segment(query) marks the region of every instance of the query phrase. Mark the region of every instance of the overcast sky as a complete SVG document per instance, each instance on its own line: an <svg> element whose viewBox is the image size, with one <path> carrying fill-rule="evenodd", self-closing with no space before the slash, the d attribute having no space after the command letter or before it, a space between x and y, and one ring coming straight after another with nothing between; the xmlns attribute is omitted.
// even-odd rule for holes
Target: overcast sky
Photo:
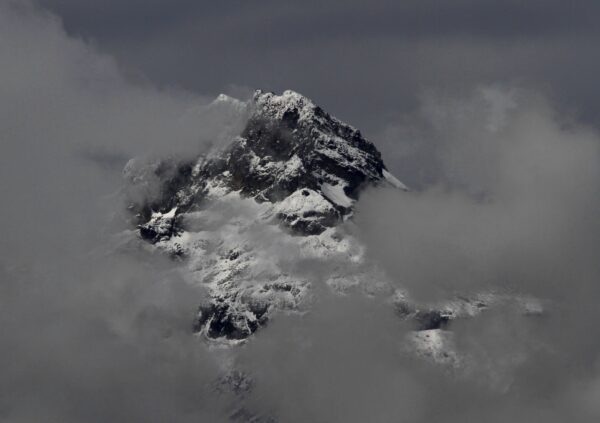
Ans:
<svg viewBox="0 0 600 423"><path fill-rule="evenodd" d="M423 90L440 90L454 93L478 83L519 83L545 91L563 109L597 124L600 110L600 85L595 82L600 72L600 56L598 52L600 3L593 0L564 1L560 0L459 0L448 2L432 0L376 0L320 1L240 0L213 1L177 0L36 0L40 4L61 16L69 33L84 38L115 57L131 78L146 78L161 85L178 86L209 95L225 92L238 93L245 88L278 91L292 89L309 96L328 110L374 136L384 122L415 107Z"/></svg>

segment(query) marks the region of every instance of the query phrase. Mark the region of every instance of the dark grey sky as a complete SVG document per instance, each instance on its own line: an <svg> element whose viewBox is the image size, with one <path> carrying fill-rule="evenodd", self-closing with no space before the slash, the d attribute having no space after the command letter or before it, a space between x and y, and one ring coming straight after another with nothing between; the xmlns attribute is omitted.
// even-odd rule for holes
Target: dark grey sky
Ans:
<svg viewBox="0 0 600 423"><path fill-rule="evenodd" d="M533 0L521 1L460 0L449 2L429 0L407 1L369 0L284 2L280 1L104 0L36 0L43 6L61 16L69 33L90 40L101 50L114 56L129 75L148 79L161 85L175 85L204 94L237 93L242 88L273 90L294 89L312 98L334 114L363 129L368 135L377 133L387 120L416 107L420 93L432 89L455 94L479 83L499 83L522 84L544 92L561 108L591 123L598 123L600 87L595 81L600 71L600 57L598 53L600 1Z"/></svg>

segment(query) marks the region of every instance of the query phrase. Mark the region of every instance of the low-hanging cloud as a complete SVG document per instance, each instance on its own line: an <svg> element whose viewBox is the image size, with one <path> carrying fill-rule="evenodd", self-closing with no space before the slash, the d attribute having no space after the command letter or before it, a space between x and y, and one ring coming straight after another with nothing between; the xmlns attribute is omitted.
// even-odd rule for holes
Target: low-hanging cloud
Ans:
<svg viewBox="0 0 600 423"><path fill-rule="evenodd" d="M460 100L427 99L420 113L413 121L420 126L411 129L413 150L398 161L410 161L422 144L436 166L423 190L401 195L385 190L373 190L366 193L358 204L357 220L373 252L397 278L399 284L406 286L416 294L446 296L454 290L491 286L532 291L537 295L553 295L555 288L562 295L565 279L573 279L573 271L587 267L595 268L593 253L598 241L597 221L600 166L600 145L598 133L562 118L544 100L517 89L509 92L492 88L481 89L471 98Z"/></svg>
<svg viewBox="0 0 600 423"><path fill-rule="evenodd" d="M208 350L191 335L191 317L205 293L185 283L168 259L139 255L139 248L123 242L117 234L125 205L120 194L122 167L134 155L197 156L238 123L234 119L219 120L206 98L176 89L161 89L124 79L114 61L82 41L67 37L58 18L21 1L0 3L0 182L2 234L0 245L0 318L2 325L2 346L0 354L0 420L14 422L220 421L223 415L219 403L225 397L214 398L210 385L218 375L218 364Z"/></svg>
<svg viewBox="0 0 600 423"><path fill-rule="evenodd" d="M430 96L424 98L422 107L401 130L410 146L396 159L400 162L429 155L436 168L422 181L422 189L407 194L381 189L366 192L357 206L356 222L370 256L379 262L398 287L419 301L427 303L458 295L468 296L484 291L515 295L532 295L542 300L547 309L541 317L524 316L514 308L494 311L472 320L460 320L451 325L457 346L470 361L473 381L489 380L502 394L492 396L493 401L458 409L457 416L485 414L488 421L590 421L599 411L589 400L598 382L597 363L600 350L594 334L598 315L596 301L600 293L596 285L600 275L597 254L600 247L600 229L597 218L600 207L600 137L598 133L563 116L544 99L523 89L495 87L484 87L461 99Z"/></svg>

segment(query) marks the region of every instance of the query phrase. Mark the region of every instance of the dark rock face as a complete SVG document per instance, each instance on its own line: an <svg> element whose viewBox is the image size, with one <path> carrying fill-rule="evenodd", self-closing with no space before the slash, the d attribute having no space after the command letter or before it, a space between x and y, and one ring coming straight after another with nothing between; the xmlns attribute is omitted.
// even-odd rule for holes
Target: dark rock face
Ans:
<svg viewBox="0 0 600 423"><path fill-rule="evenodd" d="M207 336L211 338L220 338L224 337L228 339L238 340L245 339L260 327L265 325L267 320L266 315L268 309L268 305L263 305L251 304L250 308L253 318L232 312L230 304L224 299L217 299L206 305L200 306L193 327L194 331L198 332L205 329Z"/></svg>
<svg viewBox="0 0 600 423"><path fill-rule="evenodd" d="M349 213L363 186L385 180L385 166L377 149L354 128L329 115L305 97L291 91L278 95L257 91L248 105L250 112L248 121L242 132L222 151L190 161L167 159L150 164L141 170L128 165L126 176L131 185L153 182L154 189L132 202L131 207L141 237L151 243L162 242L186 230L182 217L190 212L201 209L216 187L220 192L237 191L243 196L274 204L275 218L296 235L316 235L337 224ZM232 306L232 301L240 301L237 293L224 297L221 292L207 305L200 307L194 326L195 331L202 331L211 338L244 339L267 322L269 311L269 305L257 305L251 301ZM231 261L237 260L239 255L232 254Z"/></svg>
<svg viewBox="0 0 600 423"><path fill-rule="evenodd" d="M318 189L325 183L336 184L343 183L345 194L356 199L359 186L367 181L376 181L382 178L383 162L374 145L363 138L359 131L335 119L303 97L294 93L286 92L283 99L270 93L256 92L254 99L255 110L241 136L231 147L226 166L232 175L231 184L233 189L240 189L246 194L273 202L282 200L300 188Z"/></svg>
<svg viewBox="0 0 600 423"><path fill-rule="evenodd" d="M395 302L396 314L402 319L410 322L414 330L420 331L436 329L446 329L453 318L452 312L434 308L418 308L412 303L407 302L403 300L399 300Z"/></svg>
<svg viewBox="0 0 600 423"><path fill-rule="evenodd" d="M158 242L162 240L168 239L178 233L177 225L176 224L177 218L174 213L169 214L169 213L164 214L160 213L153 213L148 221L138 226L140 235L144 239L152 243Z"/></svg>
<svg viewBox="0 0 600 423"><path fill-rule="evenodd" d="M427 310L416 312L413 318L415 325L415 329L419 330L443 329L447 327L450 321L450 316L438 310Z"/></svg>
<svg viewBox="0 0 600 423"><path fill-rule="evenodd" d="M248 123L240 136L221 154L206 160L199 169L197 184L204 180L213 180L258 201L280 202L302 189L308 189L321 194L323 186L338 186L349 200L357 200L359 189L364 184L382 180L382 172L385 168L379 152L373 144L363 138L359 131L332 117L301 95L288 91L281 96L257 91L250 106L252 110ZM303 211L304 215L296 215L283 212L278 214L282 222L298 234L316 234L338 223L343 215L350 211L349 204L341 204L324 194L324 200L331 204L332 211Z"/></svg>

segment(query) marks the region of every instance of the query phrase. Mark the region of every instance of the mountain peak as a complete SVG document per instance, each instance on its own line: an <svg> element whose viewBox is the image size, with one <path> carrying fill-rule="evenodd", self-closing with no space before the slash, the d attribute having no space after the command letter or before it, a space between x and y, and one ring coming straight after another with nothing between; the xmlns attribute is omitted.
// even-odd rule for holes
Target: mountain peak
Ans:
<svg viewBox="0 0 600 423"><path fill-rule="evenodd" d="M241 132L224 150L186 161L164 160L140 170L128 165L126 175L133 184L151 180L161 183L156 195L132 205L131 209L137 217L139 234L142 238L180 258L193 257L194 272L199 272L211 286L211 301L199 311L196 328L212 338L242 339L248 336L265 322L274 303L296 305L304 296L309 282L299 282L277 269L267 271L253 261L244 246L253 243L243 235L247 229L232 221L229 238L216 241L221 234L213 234L209 240L204 240L212 217L204 222L197 217L211 214L210 203L240 201L258 214L251 225L264 220L264 224L281 228L286 233L311 243L312 237L319 237L318 245L326 245L324 254L339 255L337 249L342 248L332 236L333 228L350 216L363 186L382 183L405 189L403 185L387 171L378 149L356 129L331 116L309 99L291 90L284 91L281 95L258 90L247 104L221 94L213 103L218 107L234 105L243 109L249 118ZM222 262L221 270L201 265L208 256L207 263ZM239 244L230 242L238 238L242 239ZM345 259L347 253L341 253L340 259Z"/></svg>
<svg viewBox="0 0 600 423"><path fill-rule="evenodd" d="M223 192L238 191L242 196L251 197L260 202L278 203L293 195L296 200L292 203L297 205L298 199L321 205L310 213L303 209L304 217L286 213L282 210L279 216L283 224L300 233L319 233L349 215L362 187L368 184L383 183L406 190L405 186L387 171L378 149L357 130L325 112L311 100L292 90L286 90L281 95L257 90L248 104L222 94L213 102L218 107L225 104L250 109L247 122L241 133L223 150L208 157L200 157L196 161L173 163L164 160L155 170L169 176L160 191L160 197L136 209L144 209L140 215L145 224L156 210L164 214L177 206L178 214L196 206L202 197L216 188ZM314 193L309 200L302 192Z"/></svg>

